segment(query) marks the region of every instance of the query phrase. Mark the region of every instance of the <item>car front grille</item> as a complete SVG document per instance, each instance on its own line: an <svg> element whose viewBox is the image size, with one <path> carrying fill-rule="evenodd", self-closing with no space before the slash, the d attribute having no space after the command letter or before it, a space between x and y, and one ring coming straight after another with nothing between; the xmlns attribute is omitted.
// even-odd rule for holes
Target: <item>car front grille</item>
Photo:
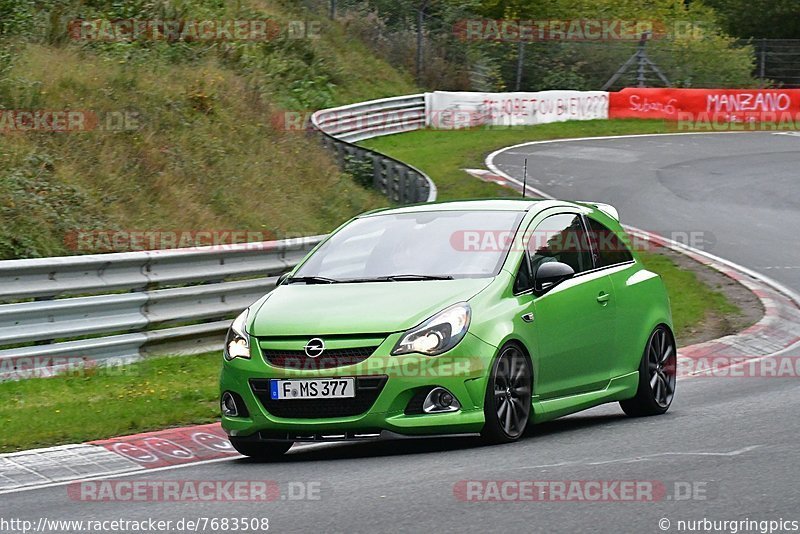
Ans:
<svg viewBox="0 0 800 534"><path fill-rule="evenodd" d="M329 349L319 356L315 358L308 357L303 350L293 350L261 349L267 363L276 367L298 370L321 370L357 364L369 358L378 347L374 346L338 349Z"/></svg>
<svg viewBox="0 0 800 534"><path fill-rule="evenodd" d="M369 410L375 402L386 383L388 378L386 375L374 376L356 377L355 392L355 397L340 399L293 399L273 400L270 396L270 379L251 379L250 384L253 392L268 413L277 417L309 419L345 417L363 414Z"/></svg>

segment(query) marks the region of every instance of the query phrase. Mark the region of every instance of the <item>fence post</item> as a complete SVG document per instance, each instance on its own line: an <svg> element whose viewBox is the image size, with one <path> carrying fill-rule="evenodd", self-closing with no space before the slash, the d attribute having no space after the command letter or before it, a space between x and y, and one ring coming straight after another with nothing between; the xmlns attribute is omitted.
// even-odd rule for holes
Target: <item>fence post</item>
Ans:
<svg viewBox="0 0 800 534"><path fill-rule="evenodd" d="M647 57L646 46L647 40L650 35L649 31L642 34L642 36L637 47L637 51L623 64L601 89L604 91L609 90L635 63L638 64L637 79L638 87L646 87L646 69L649 67L668 88L672 86L668 79L655 63L654 63Z"/></svg>
<svg viewBox="0 0 800 534"><path fill-rule="evenodd" d="M761 39L760 56L760 84L762 88L765 86L765 73L766 67L767 43L766 39Z"/></svg>
<svg viewBox="0 0 800 534"><path fill-rule="evenodd" d="M521 91L521 85L523 73L523 67L525 52L525 43L521 38L518 42L518 52L517 63L515 91Z"/></svg>
<svg viewBox="0 0 800 534"><path fill-rule="evenodd" d="M423 36L424 14L428 1L429 0L421 0L417 12L416 46L415 74L417 83L420 83L423 59Z"/></svg>
<svg viewBox="0 0 800 534"><path fill-rule="evenodd" d="M647 38L647 34L643 34L638 46L637 55L638 60L637 81L638 88L643 88L647 86L646 79L646 75L647 57L646 52Z"/></svg>
<svg viewBox="0 0 800 534"><path fill-rule="evenodd" d="M336 17L336 9L337 7L336 0L330 0L329 14L329 18L333 21Z"/></svg>

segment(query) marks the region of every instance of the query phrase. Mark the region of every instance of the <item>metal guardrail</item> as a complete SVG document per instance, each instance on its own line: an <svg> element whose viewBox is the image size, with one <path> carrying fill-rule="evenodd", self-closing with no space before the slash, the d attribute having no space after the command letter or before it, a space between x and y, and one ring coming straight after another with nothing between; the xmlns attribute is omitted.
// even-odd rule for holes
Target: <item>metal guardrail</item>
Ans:
<svg viewBox="0 0 800 534"><path fill-rule="evenodd" d="M319 111L313 114L311 120L314 129L321 133L324 145L334 151L340 166L346 168L352 163L367 165L375 188L395 203L408 204L435 201L437 196L436 186L426 174L410 165L375 151L356 145L356 142L380 136L412 131L426 127L426 94L412 95L375 100Z"/></svg>
<svg viewBox="0 0 800 534"><path fill-rule="evenodd" d="M0 377L21 369L75 365L76 361L102 360L112 358L132 359L148 353L189 353L219 348L231 317L272 289L279 275L293 268L324 235L291 240L160 251L121 253L4 261L0 263L0 348Z"/></svg>

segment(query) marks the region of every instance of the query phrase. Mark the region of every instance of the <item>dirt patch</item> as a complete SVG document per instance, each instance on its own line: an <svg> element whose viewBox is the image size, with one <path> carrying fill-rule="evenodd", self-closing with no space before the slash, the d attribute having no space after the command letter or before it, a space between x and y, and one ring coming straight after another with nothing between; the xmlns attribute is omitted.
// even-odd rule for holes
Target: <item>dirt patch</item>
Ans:
<svg viewBox="0 0 800 534"><path fill-rule="evenodd" d="M719 272L692 259L685 255L660 246L655 252L666 256L682 269L693 272L700 281L712 289L721 293L727 298L730 303L738 307L738 312L722 314L715 310L710 310L704 319L682 335L680 341L680 346L686 346L711 340L728 335L737 333L758 322L764 316L764 309L758 297L741 284Z"/></svg>

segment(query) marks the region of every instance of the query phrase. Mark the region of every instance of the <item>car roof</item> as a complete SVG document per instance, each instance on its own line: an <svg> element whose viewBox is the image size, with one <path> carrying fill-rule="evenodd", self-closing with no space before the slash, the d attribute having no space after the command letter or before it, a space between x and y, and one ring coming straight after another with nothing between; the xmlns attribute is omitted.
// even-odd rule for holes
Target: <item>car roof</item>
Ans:
<svg viewBox="0 0 800 534"><path fill-rule="evenodd" d="M361 215L361 217L380 215L385 215L409 213L443 211L506 211L527 212L533 210L537 212L554 206L586 207L572 202L542 199L520 198L516 199L485 199L450 201L419 204L407 206L374 210Z"/></svg>

